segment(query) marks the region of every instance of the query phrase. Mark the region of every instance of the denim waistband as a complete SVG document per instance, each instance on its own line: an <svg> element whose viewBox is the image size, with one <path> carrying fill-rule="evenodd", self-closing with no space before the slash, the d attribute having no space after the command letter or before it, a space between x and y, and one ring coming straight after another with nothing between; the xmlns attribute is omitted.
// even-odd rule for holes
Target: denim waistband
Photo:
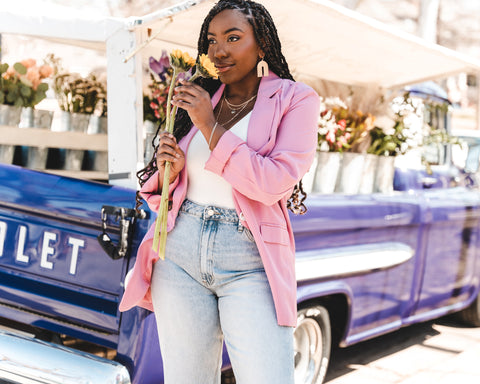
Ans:
<svg viewBox="0 0 480 384"><path fill-rule="evenodd" d="M235 209L230 209L213 206L210 206L198 204L187 199L185 199L181 206L180 211L199 217L203 219L214 219L227 222L238 223L239 219Z"/></svg>

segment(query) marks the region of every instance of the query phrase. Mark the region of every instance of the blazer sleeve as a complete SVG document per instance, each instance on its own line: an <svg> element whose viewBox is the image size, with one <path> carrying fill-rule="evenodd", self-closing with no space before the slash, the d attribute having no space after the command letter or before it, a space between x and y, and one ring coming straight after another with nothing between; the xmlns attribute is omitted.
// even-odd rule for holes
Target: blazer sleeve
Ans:
<svg viewBox="0 0 480 384"><path fill-rule="evenodd" d="M161 198L161 191L158 190L158 171L156 171L144 184L140 190L140 194L147 203L150 209L155 212L158 212L160 206ZM171 199L174 191L179 182L179 177L177 176L175 180L169 185L169 199Z"/></svg>
<svg viewBox="0 0 480 384"><path fill-rule="evenodd" d="M227 131L222 136L206 164L205 168L221 176L231 184L233 188L250 199L262 202L267 205L273 205L285 196L290 195L293 188L308 170L312 163L315 155L317 144L317 129L319 110L319 97L313 89L301 83L294 83L296 87L278 127L274 147L267 155L262 155L250 148L247 143L231 132ZM251 129L262 129L252 125Z"/></svg>

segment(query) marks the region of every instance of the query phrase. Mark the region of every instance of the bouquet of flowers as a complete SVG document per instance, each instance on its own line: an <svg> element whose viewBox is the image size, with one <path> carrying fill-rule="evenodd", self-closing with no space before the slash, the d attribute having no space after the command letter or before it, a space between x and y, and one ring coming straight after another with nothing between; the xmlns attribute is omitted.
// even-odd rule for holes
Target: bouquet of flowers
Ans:
<svg viewBox="0 0 480 384"><path fill-rule="evenodd" d="M60 59L49 53L47 59L53 69L53 82L52 86L60 108L63 112L93 114L99 102L103 103L101 109L106 111L106 81L100 81L94 73L90 73L88 76L84 77L77 73L71 73L67 71L62 67Z"/></svg>
<svg viewBox="0 0 480 384"><path fill-rule="evenodd" d="M170 55L170 62L172 69L172 73L167 98L167 103L165 112L166 120L165 127L169 134L173 132L175 118L178 107L171 108L171 102L174 87L180 73L186 73L196 66L196 71L189 80L192 81L199 76L207 78L217 78L218 74L214 65L205 54L200 55L195 61L189 54L178 50L173 50ZM166 161L165 170L162 188L161 201L155 227L152 249L158 253L160 259L165 259L165 251L167 232L168 201L169 191L170 167L170 162Z"/></svg>
<svg viewBox="0 0 480 384"><path fill-rule="evenodd" d="M30 58L16 63L12 67L6 63L0 64L0 104L4 104L21 107L29 107L33 108L45 98L48 88L48 84L43 81L52 75L53 71L52 67L47 64L38 66L35 60Z"/></svg>
<svg viewBox="0 0 480 384"><path fill-rule="evenodd" d="M354 110L347 105L343 100L338 97L325 98L325 100L321 99L320 115L319 122L318 137L320 150L334 152L341 152L346 151L361 152L359 149L361 144L367 139L368 132L373 128L373 122L375 118L369 113L364 113L360 110Z"/></svg>
<svg viewBox="0 0 480 384"><path fill-rule="evenodd" d="M394 116L388 115L384 115L378 118L375 122L375 127L370 131L371 140L371 144L366 153L387 156L395 156L404 154L409 150L421 146L426 133L427 128L423 120L423 104L411 98L408 92L401 97L395 98L391 104L391 112Z"/></svg>
<svg viewBox="0 0 480 384"><path fill-rule="evenodd" d="M344 119L337 120L337 116L334 114L333 109L338 107L347 108L344 102L339 97L332 98L332 97L324 99L321 96L320 101L320 113L318 123L318 148L320 151L331 152L342 152L345 150L350 148L349 142L351 135L346 129L346 120Z"/></svg>

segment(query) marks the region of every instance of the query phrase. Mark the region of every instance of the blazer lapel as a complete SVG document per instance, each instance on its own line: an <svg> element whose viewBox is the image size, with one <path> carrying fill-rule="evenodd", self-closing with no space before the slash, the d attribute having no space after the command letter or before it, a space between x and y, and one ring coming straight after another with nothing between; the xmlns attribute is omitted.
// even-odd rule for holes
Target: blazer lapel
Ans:
<svg viewBox="0 0 480 384"><path fill-rule="evenodd" d="M283 83L281 79L275 74L272 71L268 77L263 77L260 83L256 102L253 109L249 124L247 136L247 142L249 147L261 153L266 153L270 148L266 145L274 133L271 129L276 129L281 114L276 110L280 108L279 99L281 95L280 91ZM214 108L219 101L226 85L222 84L212 97L212 104ZM195 126L185 138L183 150L187 148L190 141L197 129ZM261 150L263 147L264 151Z"/></svg>
<svg viewBox="0 0 480 384"><path fill-rule="evenodd" d="M266 145L272 136L272 129L276 129L278 125L277 121L280 117L277 111L279 107L279 99L282 81L278 76L272 73L267 77L263 77L260 83L256 101L249 123L247 138L247 142L249 147L261 153L267 153L270 148Z"/></svg>

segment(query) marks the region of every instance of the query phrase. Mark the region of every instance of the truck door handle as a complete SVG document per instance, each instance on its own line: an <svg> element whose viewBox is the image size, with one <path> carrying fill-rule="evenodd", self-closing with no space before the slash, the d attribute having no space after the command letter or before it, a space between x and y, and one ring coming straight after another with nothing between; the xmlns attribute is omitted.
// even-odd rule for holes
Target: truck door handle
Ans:
<svg viewBox="0 0 480 384"><path fill-rule="evenodd" d="M103 206L101 211L102 229L102 233L97 238L100 245L110 258L116 260L124 257L128 254L129 248L129 240L132 230L134 221L138 218L142 219L146 218L146 212L142 210L138 212L132 209L120 207ZM115 215L119 223L120 235L118 244L115 244L107 232L107 223L108 215Z"/></svg>

